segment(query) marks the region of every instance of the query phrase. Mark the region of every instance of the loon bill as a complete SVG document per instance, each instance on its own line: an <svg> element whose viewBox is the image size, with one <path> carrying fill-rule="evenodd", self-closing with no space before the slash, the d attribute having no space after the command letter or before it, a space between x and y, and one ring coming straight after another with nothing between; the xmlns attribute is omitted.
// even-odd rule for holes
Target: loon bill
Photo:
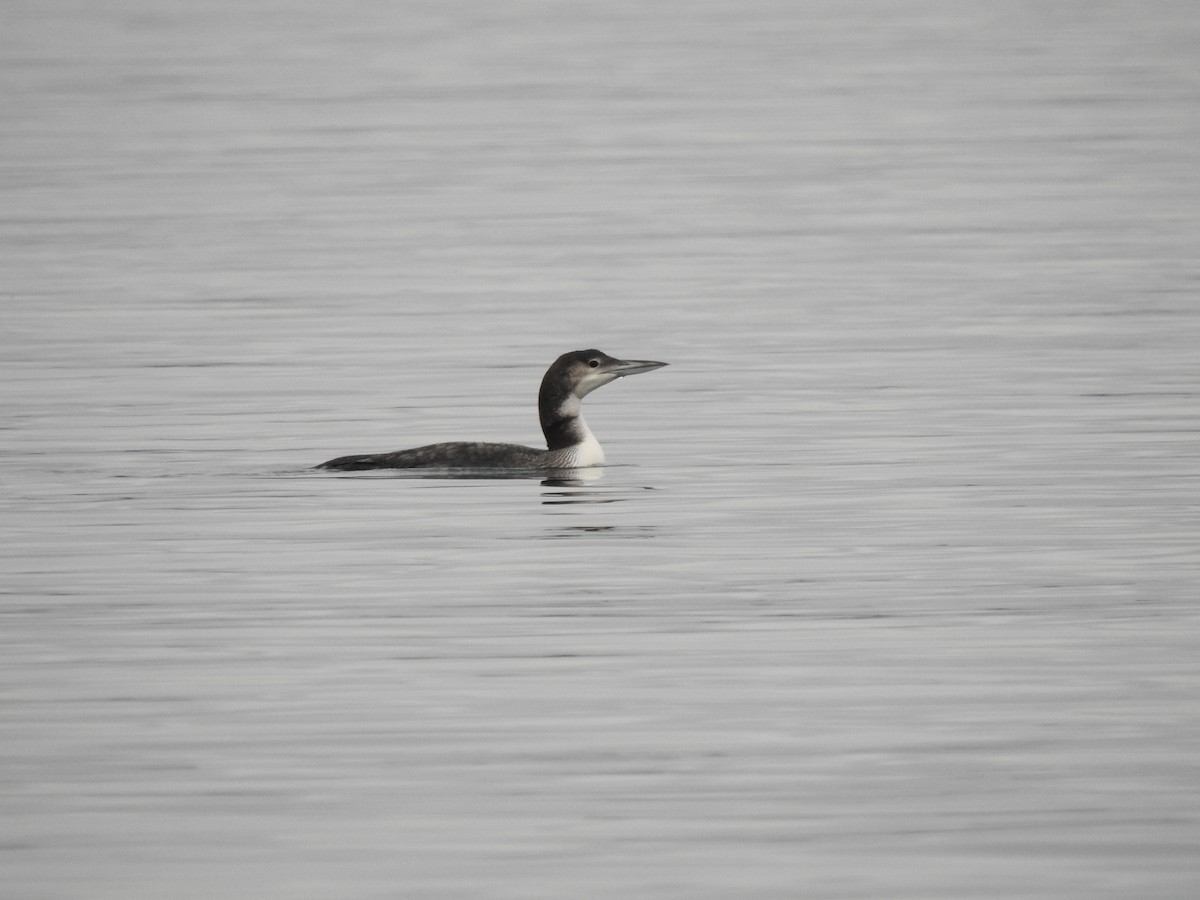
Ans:
<svg viewBox="0 0 1200 900"><path fill-rule="evenodd" d="M344 456L327 461L315 468L346 471L386 468L445 468L566 469L602 465L606 459L603 450L581 415L581 401L590 392L621 377L652 371L668 364L656 361L620 360L594 349L568 352L559 357L548 369L541 383L538 406L541 425L547 444L544 450L521 445L500 443L458 442L438 443L395 452Z"/></svg>

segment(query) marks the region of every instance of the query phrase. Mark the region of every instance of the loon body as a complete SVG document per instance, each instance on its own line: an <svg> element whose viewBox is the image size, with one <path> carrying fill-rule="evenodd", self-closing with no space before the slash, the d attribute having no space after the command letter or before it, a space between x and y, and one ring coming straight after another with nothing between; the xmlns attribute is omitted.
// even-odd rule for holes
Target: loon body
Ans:
<svg viewBox="0 0 1200 900"><path fill-rule="evenodd" d="M603 450L581 415L581 401L590 392L621 377L650 371L665 366L663 362L615 359L598 350L581 350L563 354L548 369L542 381L539 396L539 417L548 448L544 450L515 444L466 442L440 443L387 453L344 456L322 463L318 468L347 471L386 468L539 469L565 469L602 465L605 459Z"/></svg>

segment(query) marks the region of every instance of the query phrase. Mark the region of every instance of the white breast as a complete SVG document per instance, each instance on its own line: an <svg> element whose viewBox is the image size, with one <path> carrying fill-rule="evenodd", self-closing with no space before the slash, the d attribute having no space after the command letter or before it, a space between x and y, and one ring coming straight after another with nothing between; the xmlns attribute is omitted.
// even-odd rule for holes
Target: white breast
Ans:
<svg viewBox="0 0 1200 900"><path fill-rule="evenodd" d="M581 441L568 449L566 459L566 467L585 467L601 465L605 462L605 454L600 444L588 427L581 415L577 420L583 434Z"/></svg>

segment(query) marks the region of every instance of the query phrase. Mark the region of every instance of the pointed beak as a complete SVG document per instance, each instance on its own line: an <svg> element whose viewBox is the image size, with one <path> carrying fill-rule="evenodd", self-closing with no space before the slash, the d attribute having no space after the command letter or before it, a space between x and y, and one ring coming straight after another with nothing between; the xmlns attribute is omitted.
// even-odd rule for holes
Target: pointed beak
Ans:
<svg viewBox="0 0 1200 900"><path fill-rule="evenodd" d="M668 363L640 360L617 360L608 367L608 373L617 377L622 377L651 371L666 366Z"/></svg>

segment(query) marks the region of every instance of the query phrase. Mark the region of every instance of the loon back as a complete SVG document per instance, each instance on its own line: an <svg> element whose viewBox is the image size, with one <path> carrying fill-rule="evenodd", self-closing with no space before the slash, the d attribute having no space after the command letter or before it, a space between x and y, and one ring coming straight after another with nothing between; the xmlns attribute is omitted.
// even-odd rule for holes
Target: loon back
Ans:
<svg viewBox="0 0 1200 900"><path fill-rule="evenodd" d="M495 465L489 461L501 457L511 460L512 467L537 467L543 465L542 458L549 452L515 444L472 442L446 442L386 453L343 456L324 463L317 468L334 469L346 471L382 468L413 468L432 467L475 468Z"/></svg>
<svg viewBox="0 0 1200 900"><path fill-rule="evenodd" d="M548 446L545 450L505 443L450 442L385 453L343 456L320 464L317 468L345 471L386 468L543 469L577 468L598 465L604 462L604 452L581 415L581 400L592 391L621 377L650 371L667 365L660 362L616 359L598 350L581 350L563 354L549 368L543 378L539 393L539 419Z"/></svg>

